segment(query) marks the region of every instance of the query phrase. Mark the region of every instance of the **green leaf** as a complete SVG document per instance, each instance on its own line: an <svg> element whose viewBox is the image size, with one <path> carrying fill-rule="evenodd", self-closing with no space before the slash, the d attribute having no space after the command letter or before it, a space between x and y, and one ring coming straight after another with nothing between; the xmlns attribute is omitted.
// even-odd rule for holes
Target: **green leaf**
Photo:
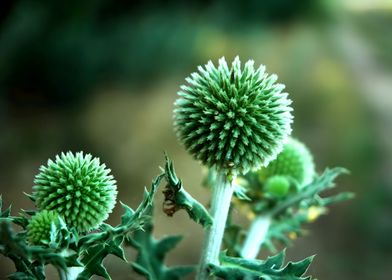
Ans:
<svg viewBox="0 0 392 280"><path fill-rule="evenodd" d="M111 279L106 269L102 264L107 255L112 254L126 261L125 255L122 247L124 239L129 236L135 231L142 230L145 224L149 219L151 214L150 209L152 205L154 197L157 191L159 185L165 174L161 174L152 182L151 191L144 190L144 196L142 201L135 211L125 204L121 203L124 209L124 213L121 218L121 223L114 227L104 223L100 227L100 231L83 236L79 241L77 251L80 251L82 256L80 261L84 264L84 269L79 275L77 279L82 280L91 278L94 275L102 276L106 279Z"/></svg>
<svg viewBox="0 0 392 280"><path fill-rule="evenodd" d="M16 272L9 275L8 274L8 279L11 280L30 280L45 279L45 276L42 277L44 278L37 278L32 276L27 273L21 272Z"/></svg>
<svg viewBox="0 0 392 280"><path fill-rule="evenodd" d="M107 255L112 254L126 261L125 257L124 252L121 246L124 238L122 236L118 236L106 242L95 244L84 251L80 262L84 264L84 269L79 275L77 279L88 279L95 275L101 276L107 279L111 279L105 268L102 264L103 260Z"/></svg>
<svg viewBox="0 0 392 280"><path fill-rule="evenodd" d="M139 274L144 276L149 280L178 280L192 272L194 268L190 266L168 267L164 264L164 261L167 253L174 248L181 241L182 237L180 236L168 236L158 240L155 239L152 234L153 230L153 226L151 222L144 226L144 230L139 230L134 233L132 237L128 239L129 244L138 251L136 259L132 264L133 269Z"/></svg>
<svg viewBox="0 0 392 280"><path fill-rule="evenodd" d="M188 213L189 217L197 223L202 225L204 228L210 226L212 223L212 218L209 213L202 204L192 197L184 188L181 181L177 176L175 172L173 162L165 155L166 160L165 167L165 176L167 184L163 192L165 197L163 205L164 212L169 216L173 216L176 211L183 209Z"/></svg>
<svg viewBox="0 0 392 280"><path fill-rule="evenodd" d="M24 231L17 233L13 230L10 219L6 218L0 218L0 253L6 257L10 258L15 263L16 272L10 275L10 279L45 279L44 265L51 264L55 267L63 270L67 268L68 258L73 259L77 258L77 256L73 255L66 257L57 249L45 246L32 245L26 242L26 232Z"/></svg>
<svg viewBox="0 0 392 280"><path fill-rule="evenodd" d="M25 230L26 230L28 223L29 225L29 220L26 216L26 214L32 216L36 214L37 210L22 210L22 213L18 216L11 216L11 205L7 208L3 210L2 208L3 206L2 195L0 195L0 219L7 219L13 223L21 227Z"/></svg>
<svg viewBox="0 0 392 280"><path fill-rule="evenodd" d="M296 193L290 195L284 200L278 203L274 208L270 210L271 215L275 216L272 222L263 245L268 248L271 252L276 252L276 248L274 244L276 241L286 246L290 245L293 239L303 234L302 226L315 220L320 215L325 214L327 210L326 206L349 199L353 197L352 193L345 192L330 196L322 197L319 195L324 191L335 187L334 179L341 174L347 173L347 170L343 168L334 168L332 169L326 169L322 175L315 178L313 182L301 189Z"/></svg>
<svg viewBox="0 0 392 280"><path fill-rule="evenodd" d="M308 217L307 213L298 213L293 216L285 216L277 220L273 220L267 233L266 238L263 244L263 246L267 247L271 252L278 252L274 244L275 241L282 243L286 246L291 245L293 239L303 234L303 231L301 227L304 223L308 222Z"/></svg>
<svg viewBox="0 0 392 280"><path fill-rule="evenodd" d="M270 211L270 215L275 216L285 211L291 207L298 206L301 202L302 204L306 203L309 204L313 203L317 203L317 201L322 201L322 198L318 195L322 192L328 189L331 189L335 187L334 181L336 177L342 174L347 174L348 172L346 169L338 167L330 169L326 169L322 175L317 177L309 184L297 192L289 196L284 200L279 203Z"/></svg>
<svg viewBox="0 0 392 280"><path fill-rule="evenodd" d="M234 223L232 217L232 212L233 208L231 206L230 210L226 224L225 231L223 239L224 248L226 248L227 255L232 256L240 256L240 253L242 249L242 245L245 235L246 237L246 232L243 228L243 227Z"/></svg>
<svg viewBox="0 0 392 280"><path fill-rule="evenodd" d="M0 218L5 219L3 218L7 218L11 220L11 221L16 217L12 217L11 215L11 211L12 205L9 205L9 207L3 210L3 204L2 195L0 195Z"/></svg>
<svg viewBox="0 0 392 280"><path fill-rule="evenodd" d="M134 211L129 207L122 204L125 209L125 213L121 216L121 224L116 227L114 231L117 235L118 233L125 234L132 233L134 230L142 228L149 216L149 208L153 205L153 200L158 189L160 182L164 178L165 174L163 173L159 175L152 183L150 192L145 187L144 191L144 195L143 200L135 211Z"/></svg>
<svg viewBox="0 0 392 280"><path fill-rule="evenodd" d="M133 216L135 212L134 210L127 205L123 203L120 201L121 206L124 208L124 213L121 218L121 220L122 224L126 224Z"/></svg>
<svg viewBox="0 0 392 280"><path fill-rule="evenodd" d="M252 279L275 280L307 280L312 278L304 276L314 257L312 256L297 262L290 262L285 266L283 266L285 255L285 251L282 252L265 260L253 260L226 256L226 253L222 253L220 257L221 265L216 265L210 264L209 268L212 275L229 280Z"/></svg>

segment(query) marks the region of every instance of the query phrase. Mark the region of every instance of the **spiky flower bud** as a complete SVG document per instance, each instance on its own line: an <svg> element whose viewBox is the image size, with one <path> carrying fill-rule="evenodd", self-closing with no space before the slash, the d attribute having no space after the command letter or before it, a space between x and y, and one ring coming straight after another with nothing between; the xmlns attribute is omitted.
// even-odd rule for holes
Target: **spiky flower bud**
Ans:
<svg viewBox="0 0 392 280"><path fill-rule="evenodd" d="M204 67L199 66L197 72L191 74L186 80L189 85L183 85L178 93L179 97L175 103L174 117L175 127L179 138L192 155L206 165L227 172L243 174L252 169L267 165L282 149L283 144L291 131L292 115L291 100L288 99L288 93L282 93L284 85L276 83L277 75L268 75L265 71L265 67L261 66L255 69L253 60L247 61L242 70L240 61L236 56L230 68L223 57L216 68L210 60Z"/></svg>
<svg viewBox="0 0 392 280"><path fill-rule="evenodd" d="M50 236L51 232L53 226L57 228L60 226L60 216L56 212L44 210L43 211L36 213L32 218L30 222L27 227L27 234L28 240L32 243L37 245L42 244L48 244L50 240Z"/></svg>
<svg viewBox="0 0 392 280"><path fill-rule="evenodd" d="M75 229L80 232L85 232L96 228L105 220L111 212L116 202L117 191L116 182L110 174L110 169L106 168L105 164L101 164L98 158L94 158L89 154L84 155L82 151L75 154L68 152L65 154L57 155L55 161L48 160L47 166L40 166L40 172L35 178L34 183L35 183L33 196L39 209L45 209L55 211L63 217L67 225Z"/></svg>
<svg viewBox="0 0 392 280"><path fill-rule="evenodd" d="M276 175L271 177L266 181L265 185L265 189L266 193L274 197L280 198L285 196L288 192L290 187L290 183L287 177L285 176Z"/></svg>
<svg viewBox="0 0 392 280"><path fill-rule="evenodd" d="M300 187L306 185L311 182L314 176L315 172L315 167L312 155L309 150L304 144L297 140L289 137L289 141L284 145L283 150L277 157L274 161L270 162L270 164L265 168L263 168L258 171L259 177L261 180L265 180L273 176L279 175L288 177L291 179L295 180Z"/></svg>

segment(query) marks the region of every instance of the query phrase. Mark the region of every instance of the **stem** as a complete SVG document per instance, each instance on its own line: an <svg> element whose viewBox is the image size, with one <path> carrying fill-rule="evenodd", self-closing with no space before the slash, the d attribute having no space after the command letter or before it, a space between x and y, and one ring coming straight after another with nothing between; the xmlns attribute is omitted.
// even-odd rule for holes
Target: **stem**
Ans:
<svg viewBox="0 0 392 280"><path fill-rule="evenodd" d="M60 278L60 280L76 280L79 275L84 269L84 267L82 266L74 266L72 267L67 267L67 269L65 270L59 268L58 270ZM65 250L61 253L65 256L69 256L71 253L71 251L69 250Z"/></svg>
<svg viewBox="0 0 392 280"><path fill-rule="evenodd" d="M66 279L69 280L76 280L78 276L84 269L83 267L68 267L67 270Z"/></svg>
<svg viewBox="0 0 392 280"><path fill-rule="evenodd" d="M213 218L213 223L210 228L207 228L205 234L204 243L197 279L202 280L208 279L208 265L211 264L219 265L219 255L228 214L234 187L234 183L228 181L227 175L221 172L217 177L217 182L213 189L211 204L211 215Z"/></svg>
<svg viewBox="0 0 392 280"><path fill-rule="evenodd" d="M64 270L60 268L58 268L58 273L60 277L60 280L67 280L67 278L65 270Z"/></svg>
<svg viewBox="0 0 392 280"><path fill-rule="evenodd" d="M267 215L259 215L252 223L248 235L244 243L241 253L242 258L252 259L256 258L259 252L261 247L264 242L269 228L271 223L271 216Z"/></svg>

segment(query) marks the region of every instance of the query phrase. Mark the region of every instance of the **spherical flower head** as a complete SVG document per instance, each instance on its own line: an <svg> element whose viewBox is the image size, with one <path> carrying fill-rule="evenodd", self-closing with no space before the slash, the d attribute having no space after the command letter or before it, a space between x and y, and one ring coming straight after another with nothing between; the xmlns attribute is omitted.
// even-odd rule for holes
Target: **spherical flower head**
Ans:
<svg viewBox="0 0 392 280"><path fill-rule="evenodd" d="M29 241L33 244L39 245L46 244L50 243L50 236L52 228L53 227L59 228L60 224L60 216L56 212L44 210L43 211L36 213L32 218L30 222L27 227L27 236Z"/></svg>
<svg viewBox="0 0 392 280"><path fill-rule="evenodd" d="M289 137L289 141L284 145L283 150L277 157L274 161L270 162L270 164L265 168L260 169L258 172L259 177L262 181L266 180L271 177L277 175L286 176L296 181L299 187L304 186L308 184L312 181L315 174L315 167L312 155L309 150L304 144L297 140Z"/></svg>
<svg viewBox="0 0 392 280"><path fill-rule="evenodd" d="M277 156L291 131L292 115L291 100L288 99L288 94L282 92L284 85L276 83L277 75L268 75L265 71L265 67L261 66L255 69L253 60L247 61L242 70L240 61L237 56L230 67L226 63L225 59L221 58L217 67L210 61L203 67L199 66L197 72L191 74L186 80L188 84L182 86L178 93L179 97L175 102L174 123L178 137L193 156L209 167L214 167L227 173L243 174L250 170L265 166Z"/></svg>
<svg viewBox="0 0 392 280"><path fill-rule="evenodd" d="M34 183L35 183L33 196L35 197L36 204L39 209L53 210L63 217L68 227L74 228L79 232L84 232L92 230L96 228L105 220L111 212L116 202L117 191L116 182L110 174L110 169L106 168L105 164L101 164L98 158L94 158L89 154L67 152L66 154L57 155L55 161L48 160L47 166L40 166L40 172L35 178Z"/></svg>
<svg viewBox="0 0 392 280"><path fill-rule="evenodd" d="M285 196L288 192L290 187L290 183L287 177L285 176L276 175L271 177L266 181L265 186L265 190L267 194L273 196L271 197L281 198Z"/></svg>

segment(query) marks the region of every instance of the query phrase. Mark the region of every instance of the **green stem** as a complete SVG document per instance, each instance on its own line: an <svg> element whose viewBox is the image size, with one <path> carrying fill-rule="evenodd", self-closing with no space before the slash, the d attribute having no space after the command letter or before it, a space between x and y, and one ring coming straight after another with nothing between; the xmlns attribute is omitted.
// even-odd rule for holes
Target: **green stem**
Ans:
<svg viewBox="0 0 392 280"><path fill-rule="evenodd" d="M58 272L60 279L61 280L67 280L66 271L60 268L58 268Z"/></svg>
<svg viewBox="0 0 392 280"><path fill-rule="evenodd" d="M228 180L227 175L221 172L218 176L216 185L214 185L211 203L211 215L213 218L213 223L210 228L206 229L204 243L197 279L202 280L208 279L208 265L211 264L219 265L219 255L229 209L234 188L233 182Z"/></svg>
<svg viewBox="0 0 392 280"><path fill-rule="evenodd" d="M84 269L84 267L82 266L74 266L72 267L67 267L67 269L66 270L60 269L58 270L60 278L60 280L76 280L79 275ZM71 254L71 250L64 250L62 253L65 258Z"/></svg>
<svg viewBox="0 0 392 280"><path fill-rule="evenodd" d="M252 223L248 234L241 252L241 255L243 258L252 259L256 258L261 248L261 247L265 240L271 223L271 215L261 215L257 217Z"/></svg>
<svg viewBox="0 0 392 280"><path fill-rule="evenodd" d="M66 279L69 280L76 280L79 275L84 269L83 267L68 267L67 272Z"/></svg>

